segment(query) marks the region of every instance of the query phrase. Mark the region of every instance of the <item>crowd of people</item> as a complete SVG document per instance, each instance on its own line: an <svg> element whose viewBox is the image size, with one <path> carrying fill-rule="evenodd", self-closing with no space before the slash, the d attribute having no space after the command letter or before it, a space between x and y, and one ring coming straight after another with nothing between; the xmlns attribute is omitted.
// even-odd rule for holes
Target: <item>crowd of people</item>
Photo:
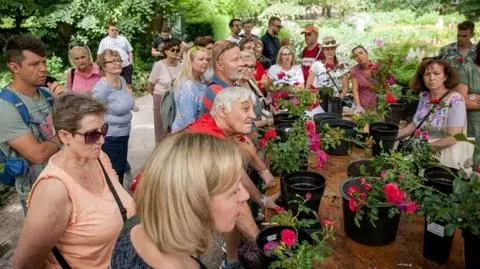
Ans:
<svg viewBox="0 0 480 269"><path fill-rule="evenodd" d="M254 22L232 19L229 24L231 35L225 40L214 41L210 36L197 37L190 45L172 37L170 28L165 26L157 40L152 44L151 53L155 60L149 78L148 90L153 96L153 102L156 149L151 153L142 170L142 176L133 190L123 185L124 177L131 169L128 163L128 146L132 121L132 112L137 109L132 95L133 49L128 39L120 35L115 24L107 25L108 35L101 41L94 61L90 48L84 44L72 43L67 50L72 67L66 71L66 86L47 79L46 48L42 41L27 35L14 36L7 43L6 50L9 68L13 75L13 82L0 91L0 147L5 165L7 160L19 160L26 168L15 174L3 174L2 179L12 177L26 216L13 260L14 268L206 268L198 258L208 250L216 232L224 235L226 255L220 268L243 268L239 261L238 250L242 241L254 242L260 232L247 201L251 201L262 207L275 209L277 196L265 196L252 179L259 178L266 188L275 187L275 180L253 139L257 129L273 125L272 89L284 86L315 91L325 87L331 88L336 97L353 96L355 114L376 108L377 96L373 89L374 62L365 47L360 44L351 50L357 65L351 67L335 53L339 43L332 35L320 39L319 27L307 25L300 34L304 36L306 46L299 54L286 42L280 42L278 35L282 27L281 18L271 17L264 36L258 37L252 33ZM432 146L441 150L455 144L454 134L464 132L480 140L480 120L475 117L480 111L480 46L471 43L475 25L468 21L458 24L457 41L442 48L438 58L423 60L410 86L420 94L419 106L412 122L400 131L399 138L407 137L418 128L432 130ZM446 106L436 106L442 99Z"/></svg>

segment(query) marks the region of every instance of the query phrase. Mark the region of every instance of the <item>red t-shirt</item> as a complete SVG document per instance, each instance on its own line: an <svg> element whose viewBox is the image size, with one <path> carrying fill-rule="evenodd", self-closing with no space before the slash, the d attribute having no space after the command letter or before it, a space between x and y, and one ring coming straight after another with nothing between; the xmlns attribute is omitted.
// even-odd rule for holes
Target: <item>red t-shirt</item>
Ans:
<svg viewBox="0 0 480 269"><path fill-rule="evenodd" d="M316 60L323 60L326 58L325 57L322 51L321 53L321 48L319 44L317 43L313 49L309 50L308 51L307 47L304 48L302 54L302 69L304 77L305 82L307 81L309 73L310 68Z"/></svg>
<svg viewBox="0 0 480 269"><path fill-rule="evenodd" d="M257 82L259 88L263 95L266 96L266 92L264 90L262 86L261 80L264 74L265 74L265 70L261 62L257 61L256 64L256 71L254 75L254 77Z"/></svg>
<svg viewBox="0 0 480 269"><path fill-rule="evenodd" d="M221 139L225 139L226 137L225 133L218 127L215 121L211 116L209 113L205 113L204 115L187 127L187 130L191 132L198 133L203 133L211 135Z"/></svg>

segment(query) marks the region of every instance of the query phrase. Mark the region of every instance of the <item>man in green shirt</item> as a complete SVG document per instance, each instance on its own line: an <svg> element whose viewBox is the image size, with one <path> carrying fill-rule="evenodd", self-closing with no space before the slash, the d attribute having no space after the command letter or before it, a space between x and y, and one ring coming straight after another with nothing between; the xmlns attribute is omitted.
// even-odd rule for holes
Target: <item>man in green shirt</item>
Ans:
<svg viewBox="0 0 480 269"><path fill-rule="evenodd" d="M0 98L0 150L6 155L24 158L29 164L29 171L24 175L16 177L15 185L21 204L25 207L25 203L32 185L45 166L50 157L59 150L59 142L54 132L51 112L52 108L44 95L38 90L38 86L44 84L47 76L46 55L46 50L43 42L30 36L22 35L9 38L6 46L8 66L13 75L13 81L6 88L18 96L27 108L29 113L30 123L26 124L22 118L16 106Z"/></svg>

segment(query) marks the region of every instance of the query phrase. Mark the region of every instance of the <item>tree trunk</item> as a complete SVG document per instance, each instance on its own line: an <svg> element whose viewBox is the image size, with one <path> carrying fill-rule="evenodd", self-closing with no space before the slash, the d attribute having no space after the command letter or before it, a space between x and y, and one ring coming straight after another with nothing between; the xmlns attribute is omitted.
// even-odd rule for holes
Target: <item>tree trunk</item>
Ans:
<svg viewBox="0 0 480 269"><path fill-rule="evenodd" d="M331 12L332 6L328 6L327 9L327 17L330 18L331 18Z"/></svg>

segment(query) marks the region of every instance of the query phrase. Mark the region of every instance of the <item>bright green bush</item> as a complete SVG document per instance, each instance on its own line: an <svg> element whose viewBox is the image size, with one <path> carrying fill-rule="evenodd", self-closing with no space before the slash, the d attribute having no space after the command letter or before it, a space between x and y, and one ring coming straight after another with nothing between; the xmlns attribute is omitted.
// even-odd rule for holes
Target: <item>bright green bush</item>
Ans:
<svg viewBox="0 0 480 269"><path fill-rule="evenodd" d="M217 15L213 15L210 19L210 24L212 25L213 31L213 38L216 40L220 40L225 39L230 35L230 31L228 25L229 22L231 18L229 16L216 14Z"/></svg>

